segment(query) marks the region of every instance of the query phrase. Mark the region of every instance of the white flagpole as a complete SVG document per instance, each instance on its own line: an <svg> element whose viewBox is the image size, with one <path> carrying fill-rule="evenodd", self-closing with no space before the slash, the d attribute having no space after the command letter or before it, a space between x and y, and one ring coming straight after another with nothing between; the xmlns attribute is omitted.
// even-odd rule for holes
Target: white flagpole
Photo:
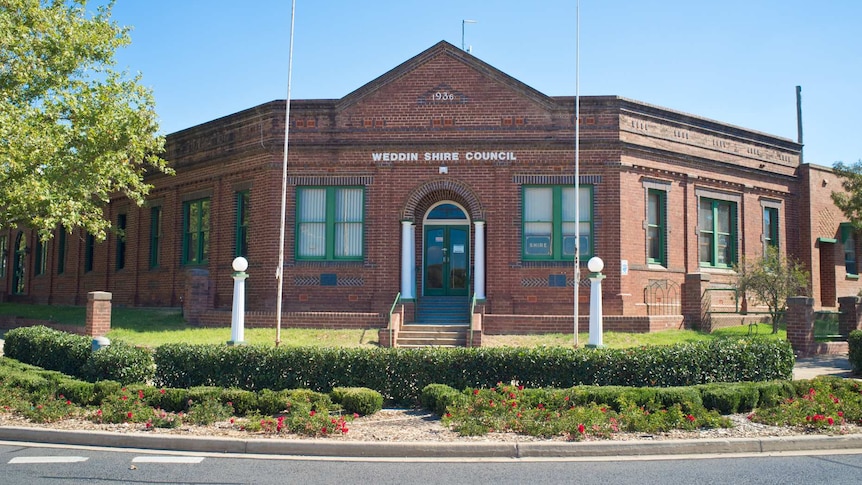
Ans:
<svg viewBox="0 0 862 485"><path fill-rule="evenodd" d="M575 240L574 273L575 277L574 286L574 348L579 347L579 294L580 272L580 200L579 191L580 187L579 178L579 32L579 0L576 2L576 74L575 115L575 173L574 177L575 197Z"/></svg>
<svg viewBox="0 0 862 485"><path fill-rule="evenodd" d="M284 148L283 153L281 209L279 253L278 267L276 269L277 286L276 317L276 336L275 345L279 346L281 342L282 304L283 291L285 230L286 208L287 177L288 161L288 138L290 122L291 85L292 73L292 65L294 38L294 27L295 9L296 1L293 0L291 6L290 38L289 45L289 57L287 91L285 114Z"/></svg>

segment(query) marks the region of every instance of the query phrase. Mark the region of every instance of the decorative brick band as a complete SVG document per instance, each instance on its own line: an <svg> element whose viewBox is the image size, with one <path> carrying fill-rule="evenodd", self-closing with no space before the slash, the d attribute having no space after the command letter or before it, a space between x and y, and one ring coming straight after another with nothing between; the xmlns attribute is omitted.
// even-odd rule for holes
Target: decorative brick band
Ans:
<svg viewBox="0 0 862 485"><path fill-rule="evenodd" d="M523 185L523 184L530 185L574 185L574 175L552 175L540 174L528 175L522 174L513 176L513 183ZM580 184L593 185L600 184L602 179L601 175L581 175L579 178Z"/></svg>
<svg viewBox="0 0 862 485"><path fill-rule="evenodd" d="M368 175L364 176L298 176L288 177L288 184L296 186L359 186L357 185L367 186L373 184L373 176Z"/></svg>

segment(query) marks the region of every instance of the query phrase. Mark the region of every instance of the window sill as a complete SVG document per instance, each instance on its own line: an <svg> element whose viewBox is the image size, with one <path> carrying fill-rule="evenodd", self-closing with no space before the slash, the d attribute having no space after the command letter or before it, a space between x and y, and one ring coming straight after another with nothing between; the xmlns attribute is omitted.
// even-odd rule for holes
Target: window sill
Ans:
<svg viewBox="0 0 862 485"><path fill-rule="evenodd" d="M860 279L860 275L858 274L846 274L845 277L845 279L850 280L858 280Z"/></svg>
<svg viewBox="0 0 862 485"><path fill-rule="evenodd" d="M700 270L704 272L718 274L737 274L732 268L727 268L707 266L700 266Z"/></svg>

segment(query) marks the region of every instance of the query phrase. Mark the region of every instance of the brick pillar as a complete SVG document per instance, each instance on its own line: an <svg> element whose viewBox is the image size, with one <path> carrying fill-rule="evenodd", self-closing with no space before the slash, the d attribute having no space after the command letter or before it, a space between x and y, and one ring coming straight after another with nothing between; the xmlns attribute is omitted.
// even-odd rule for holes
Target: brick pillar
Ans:
<svg viewBox="0 0 862 485"><path fill-rule="evenodd" d="M838 299L839 303L839 332L843 337L848 337L850 332L858 329L862 329L862 298L855 296L841 297Z"/></svg>
<svg viewBox="0 0 862 485"><path fill-rule="evenodd" d="M186 274L185 288L183 300L183 315L188 323L196 325L201 323L201 315L206 311L212 308L212 299L210 289L210 284L209 271L204 269L190 269Z"/></svg>
<svg viewBox="0 0 862 485"><path fill-rule="evenodd" d="M111 325L111 307L112 293L100 291L88 292L88 299L86 309L85 331L87 336L94 337L99 337L103 336L110 331Z"/></svg>
<svg viewBox="0 0 862 485"><path fill-rule="evenodd" d="M809 354L813 348L815 342L814 337L814 320L815 316L814 307L814 299L807 297L792 297L787 299L787 310L785 314L785 318L787 329L787 337L791 344L795 354L798 356L804 356Z"/></svg>
<svg viewBox="0 0 862 485"><path fill-rule="evenodd" d="M703 300L704 291L709 284L710 278L710 274L700 273L691 273L686 275L682 290L682 300L681 305L685 328L694 329L709 329L708 315L707 312L709 308L708 301Z"/></svg>

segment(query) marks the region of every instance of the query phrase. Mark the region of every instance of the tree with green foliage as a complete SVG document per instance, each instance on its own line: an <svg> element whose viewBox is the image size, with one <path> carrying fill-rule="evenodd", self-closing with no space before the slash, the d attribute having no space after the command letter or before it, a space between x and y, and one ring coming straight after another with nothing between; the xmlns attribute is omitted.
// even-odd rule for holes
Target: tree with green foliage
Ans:
<svg viewBox="0 0 862 485"><path fill-rule="evenodd" d="M25 227L36 228L45 239L60 225L68 230L82 228L102 240L111 226L103 210L113 194L121 193L141 205L151 186L144 182L144 175L152 171L170 173L170 169L160 156L165 141L159 134L152 92L141 84L141 75L132 77L116 70L115 50L130 43L129 30L110 20L113 1L94 10L87 7L87 0L0 0L0 228Z"/></svg>
<svg viewBox="0 0 862 485"><path fill-rule="evenodd" d="M774 334L778 333L779 325L787 307L787 298L795 296L804 296L809 294L808 286L809 274L800 263L785 256L775 247L769 246L764 256L753 261L744 260L735 267L737 274L737 286L740 295L752 303L766 306L769 312Z"/></svg>
<svg viewBox="0 0 862 485"><path fill-rule="evenodd" d="M862 159L851 165L847 165L842 162L837 162L833 167L834 173L843 180L841 182L844 192L831 192L832 199L836 205L847 217L856 229L862 230Z"/></svg>

